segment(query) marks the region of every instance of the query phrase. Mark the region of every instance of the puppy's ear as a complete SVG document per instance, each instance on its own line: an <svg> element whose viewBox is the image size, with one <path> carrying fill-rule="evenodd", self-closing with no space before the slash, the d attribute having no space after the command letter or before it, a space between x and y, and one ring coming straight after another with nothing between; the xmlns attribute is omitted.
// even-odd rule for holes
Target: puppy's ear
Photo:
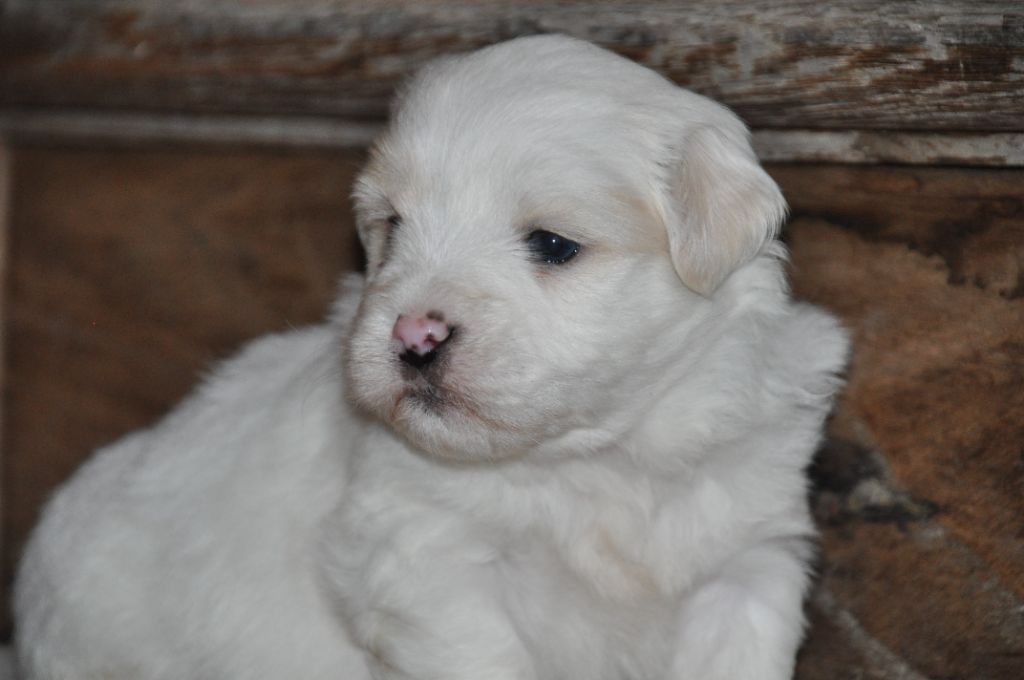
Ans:
<svg viewBox="0 0 1024 680"><path fill-rule="evenodd" d="M703 296L710 296L732 271L753 258L767 242L775 237L785 216L786 206L780 190L759 164L749 142L749 135L738 119L733 119L731 129L706 125L691 130L680 146L670 178L670 195L667 221L669 246L676 271L686 286Z"/></svg>

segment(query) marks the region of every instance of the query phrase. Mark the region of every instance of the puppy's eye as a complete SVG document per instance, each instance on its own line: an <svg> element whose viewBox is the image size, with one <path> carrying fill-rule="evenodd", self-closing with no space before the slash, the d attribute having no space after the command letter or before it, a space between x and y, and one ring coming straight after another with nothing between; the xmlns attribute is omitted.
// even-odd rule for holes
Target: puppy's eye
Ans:
<svg viewBox="0 0 1024 680"><path fill-rule="evenodd" d="M387 216L386 221L388 227L385 231L384 236L384 242L379 257L381 265L387 261L393 248L393 243L396 237L396 233L402 222L401 216L396 213Z"/></svg>
<svg viewBox="0 0 1024 680"><path fill-rule="evenodd" d="M549 231L541 230L535 230L527 237L526 242L532 253L537 259L549 264L562 264L570 260L577 255L580 249L579 243Z"/></svg>

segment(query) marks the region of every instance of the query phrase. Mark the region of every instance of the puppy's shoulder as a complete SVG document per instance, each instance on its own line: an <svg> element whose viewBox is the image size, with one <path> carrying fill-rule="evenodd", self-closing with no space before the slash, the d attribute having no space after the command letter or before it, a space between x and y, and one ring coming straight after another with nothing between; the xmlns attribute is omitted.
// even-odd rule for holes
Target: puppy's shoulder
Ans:
<svg viewBox="0 0 1024 680"><path fill-rule="evenodd" d="M851 342L849 332L833 314L821 308L805 302L793 302L785 340L786 344L793 343L795 353L804 357L809 363L810 370L821 373L836 374L842 372L848 360Z"/></svg>
<svg viewBox="0 0 1024 680"><path fill-rule="evenodd" d="M363 283L362 276L353 274L344 278L328 321L321 324L264 335L248 342L231 357L213 366L190 396L173 412L170 421L193 414L236 416L241 419L270 411L294 410L297 406L309 411L318 397L326 397L333 407L341 394L343 337L356 311Z"/></svg>
<svg viewBox="0 0 1024 680"><path fill-rule="evenodd" d="M292 390L320 384L329 374L336 384L339 378L340 330L333 324L323 324L262 336L248 342L233 356L217 364L208 372L195 392L183 405L189 405L192 401L222 403L239 400L265 405L268 397L290 398Z"/></svg>
<svg viewBox="0 0 1024 680"><path fill-rule="evenodd" d="M828 408L843 383L843 377L850 353L850 334L834 315L816 306L803 302L792 302L783 314L775 317L777 331L768 346L773 369L770 381L779 393L787 395L790 400L795 399L798 405Z"/></svg>

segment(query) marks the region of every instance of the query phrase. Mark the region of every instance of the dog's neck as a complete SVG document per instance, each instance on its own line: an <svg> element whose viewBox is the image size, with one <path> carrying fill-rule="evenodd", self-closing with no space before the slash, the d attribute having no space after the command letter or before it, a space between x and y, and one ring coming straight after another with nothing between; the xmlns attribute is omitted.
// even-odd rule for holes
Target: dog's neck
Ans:
<svg viewBox="0 0 1024 680"><path fill-rule="evenodd" d="M758 405L767 402L763 397L772 357L766 348L777 346L793 308L782 269L781 248L774 248L734 273L704 304L699 325L681 326L677 346L684 356L671 363L673 372L659 374L656 384L650 386L651 398L624 441L624 447L640 467L661 474L688 474L695 464L729 443L771 423L773 415Z"/></svg>

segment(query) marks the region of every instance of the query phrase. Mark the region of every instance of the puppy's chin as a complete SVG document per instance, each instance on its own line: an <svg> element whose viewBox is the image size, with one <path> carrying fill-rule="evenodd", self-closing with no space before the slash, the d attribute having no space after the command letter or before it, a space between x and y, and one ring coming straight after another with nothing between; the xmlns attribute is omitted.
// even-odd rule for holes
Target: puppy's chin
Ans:
<svg viewBox="0 0 1024 680"><path fill-rule="evenodd" d="M521 456L530 449L530 441L514 426L484 413L467 395L442 382L397 377L371 379L364 371L350 371L350 394L359 405L370 411L409 442L415 449L439 459L462 463L497 461Z"/></svg>
<svg viewBox="0 0 1024 680"><path fill-rule="evenodd" d="M397 394L393 407L385 417L388 423L417 449L437 458L454 462L467 463L497 461L522 456L528 445L521 435L504 423L484 415L465 397L449 389L428 385L404 385Z"/></svg>

